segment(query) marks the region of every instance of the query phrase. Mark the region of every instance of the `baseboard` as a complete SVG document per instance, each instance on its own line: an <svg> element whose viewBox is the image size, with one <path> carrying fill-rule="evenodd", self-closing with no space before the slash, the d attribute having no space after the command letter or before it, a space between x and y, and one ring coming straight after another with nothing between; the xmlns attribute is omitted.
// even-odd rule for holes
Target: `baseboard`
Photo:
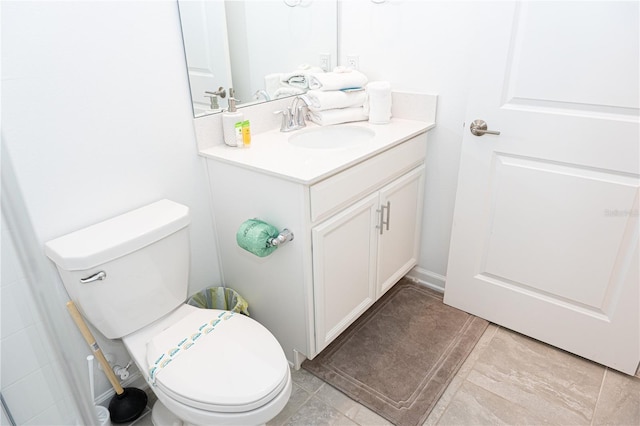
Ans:
<svg viewBox="0 0 640 426"><path fill-rule="evenodd" d="M413 281L444 294L446 277L442 275L436 273L416 266L405 276Z"/></svg>
<svg viewBox="0 0 640 426"><path fill-rule="evenodd" d="M148 384L140 372L134 372L130 377L120 383L122 387L132 387L147 391ZM115 391L112 389L110 389L101 394L96 396L95 400L95 404L98 405L108 406L110 399L115 395Z"/></svg>

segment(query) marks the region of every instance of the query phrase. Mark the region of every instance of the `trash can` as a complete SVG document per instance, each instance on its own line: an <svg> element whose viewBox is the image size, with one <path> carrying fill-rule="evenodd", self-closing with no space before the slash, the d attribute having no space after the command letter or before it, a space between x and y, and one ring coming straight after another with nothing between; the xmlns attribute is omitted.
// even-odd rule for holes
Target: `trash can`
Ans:
<svg viewBox="0 0 640 426"><path fill-rule="evenodd" d="M249 317L248 306L248 302L239 294L233 289L222 287L209 287L195 294L188 299L187 303L190 305L205 309L214 309L227 310L243 314Z"/></svg>

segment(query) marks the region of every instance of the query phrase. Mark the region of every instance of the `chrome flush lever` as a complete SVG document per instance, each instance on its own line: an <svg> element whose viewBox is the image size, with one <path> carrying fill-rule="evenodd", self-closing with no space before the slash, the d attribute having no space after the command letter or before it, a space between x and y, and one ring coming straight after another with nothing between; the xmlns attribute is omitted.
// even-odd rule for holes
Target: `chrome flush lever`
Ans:
<svg viewBox="0 0 640 426"><path fill-rule="evenodd" d="M481 136L485 134L500 135L500 131L487 130L488 127L485 121L480 119L476 119L471 123L470 128L471 133L476 136Z"/></svg>
<svg viewBox="0 0 640 426"><path fill-rule="evenodd" d="M97 281L106 279L107 276L105 271L101 271L97 273L86 278L80 279L81 284L85 284Z"/></svg>

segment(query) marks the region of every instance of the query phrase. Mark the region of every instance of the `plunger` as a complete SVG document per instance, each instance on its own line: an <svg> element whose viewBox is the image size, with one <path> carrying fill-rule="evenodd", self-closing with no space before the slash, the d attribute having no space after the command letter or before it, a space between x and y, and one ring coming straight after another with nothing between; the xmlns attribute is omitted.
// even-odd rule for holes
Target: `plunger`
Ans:
<svg viewBox="0 0 640 426"><path fill-rule="evenodd" d="M113 371L100 348L73 301L67 302L67 308L70 314L88 345L101 365L116 394L111 400L108 408L112 422L117 423L123 423L130 422L138 418L146 408L147 402L147 396L145 392L136 388L122 388Z"/></svg>

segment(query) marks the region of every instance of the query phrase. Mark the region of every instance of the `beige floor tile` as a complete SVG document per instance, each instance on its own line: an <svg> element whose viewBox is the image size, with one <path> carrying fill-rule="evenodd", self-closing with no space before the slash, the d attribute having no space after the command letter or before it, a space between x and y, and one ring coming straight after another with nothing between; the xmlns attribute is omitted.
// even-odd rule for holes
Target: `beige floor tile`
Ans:
<svg viewBox="0 0 640 426"><path fill-rule="evenodd" d="M292 416L311 398L312 394L294 383L292 387L292 392L288 402L280 413L274 418L267 423L267 426L274 426L283 424Z"/></svg>
<svg viewBox="0 0 640 426"><path fill-rule="evenodd" d="M146 412L139 418L134 422L133 421L132 426L153 426L151 415L151 411L147 411L149 412Z"/></svg>
<svg viewBox="0 0 640 426"><path fill-rule="evenodd" d="M325 426L329 425L342 426L356 426L356 424L341 413L336 409L328 405L317 397L313 396L291 417L283 424L290 426Z"/></svg>
<svg viewBox="0 0 640 426"><path fill-rule="evenodd" d="M601 393L597 405L593 423L595 425L640 425L640 378L630 376L611 370L607 370L603 384Z"/></svg>
<svg viewBox="0 0 640 426"><path fill-rule="evenodd" d="M445 411L438 421L437 425L450 425L454 426L467 425L540 425L546 423L544 419L524 408L469 382L465 382L448 405Z"/></svg>
<svg viewBox="0 0 640 426"><path fill-rule="evenodd" d="M490 344L499 327L494 324L489 324L482 336L449 385L430 413L423 426L431 426L436 424L444 412L448 405L464 382L468 374L472 369L478 359L484 351Z"/></svg>
<svg viewBox="0 0 640 426"><path fill-rule="evenodd" d="M467 380L541 417L549 424L590 424L592 418L605 369L601 366L508 330L499 329L487 349L482 354L467 377Z"/></svg>
<svg viewBox="0 0 640 426"><path fill-rule="evenodd" d="M304 369L294 370L292 368L291 373L293 382L297 384L304 389L314 394L324 383L324 381L318 378Z"/></svg>
<svg viewBox="0 0 640 426"><path fill-rule="evenodd" d="M374 426L388 426L393 424L366 407L346 396L346 395L330 385L325 383L316 393L317 397L325 402L332 407L336 409L359 425Z"/></svg>

